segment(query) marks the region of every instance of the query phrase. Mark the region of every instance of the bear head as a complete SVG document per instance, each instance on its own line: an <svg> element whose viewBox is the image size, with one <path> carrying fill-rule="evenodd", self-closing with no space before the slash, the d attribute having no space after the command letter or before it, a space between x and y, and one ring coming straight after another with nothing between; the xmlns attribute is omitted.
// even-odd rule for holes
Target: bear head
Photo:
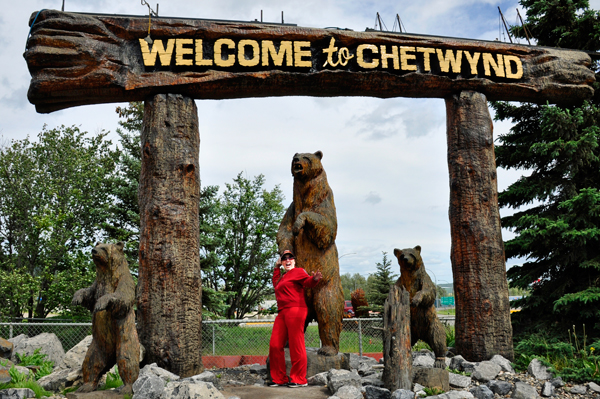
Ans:
<svg viewBox="0 0 600 399"><path fill-rule="evenodd" d="M400 270L403 271L413 272L418 270L423 264L423 262L420 254L421 252L421 248L418 244L417 246L413 248L401 249L394 249L394 254L398 260L400 266Z"/></svg>
<svg viewBox="0 0 600 399"><path fill-rule="evenodd" d="M124 250L123 252L124 245L123 241L116 244L98 243L92 250L92 258L97 267L104 270L107 270L115 268L121 265L125 261Z"/></svg>
<svg viewBox="0 0 600 399"><path fill-rule="evenodd" d="M321 161L323 155L321 151L318 151L312 154L310 153L296 153L293 158L291 167L291 171L294 179L304 181L312 179L322 173L323 169Z"/></svg>

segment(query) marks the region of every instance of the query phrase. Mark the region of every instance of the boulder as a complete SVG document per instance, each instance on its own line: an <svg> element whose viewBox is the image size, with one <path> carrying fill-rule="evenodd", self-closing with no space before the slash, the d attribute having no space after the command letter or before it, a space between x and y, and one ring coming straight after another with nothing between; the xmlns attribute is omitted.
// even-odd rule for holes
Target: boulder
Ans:
<svg viewBox="0 0 600 399"><path fill-rule="evenodd" d="M39 385L43 388L48 391L56 391L63 390L66 386L67 382L69 381L68 377L72 370L68 369L64 369L53 372L52 374L45 376L41 378L37 381Z"/></svg>
<svg viewBox="0 0 600 399"><path fill-rule="evenodd" d="M597 384L593 382L589 382L588 384L588 388L592 391L598 393L600 393L600 385Z"/></svg>
<svg viewBox="0 0 600 399"><path fill-rule="evenodd" d="M332 369L328 371L327 378L327 385L329 390L331 394L335 394L342 386L346 386L348 385L353 386L359 389L359 391L362 386L360 376L355 372L351 372L347 370L342 370Z"/></svg>
<svg viewBox="0 0 600 399"><path fill-rule="evenodd" d="M413 367L424 367L433 368L433 367L435 363L435 359L425 355L426 356L417 356L413 361Z"/></svg>
<svg viewBox="0 0 600 399"><path fill-rule="evenodd" d="M47 360L53 361L55 366L61 363L65 355L64 350L60 341L54 333L43 333L31 338L20 338L17 342L11 340L14 345L13 354L11 358L12 362L16 362L16 354L32 355L36 349L40 348L40 353L47 354Z"/></svg>
<svg viewBox="0 0 600 399"><path fill-rule="evenodd" d="M472 388L468 391L477 399L492 399L494 398L494 394L488 387L484 385L480 385Z"/></svg>
<svg viewBox="0 0 600 399"><path fill-rule="evenodd" d="M461 370L464 372L472 374L474 371L477 364L476 362L472 362L464 361L461 365Z"/></svg>
<svg viewBox="0 0 600 399"><path fill-rule="evenodd" d="M183 379L179 380L182 381L190 381L191 383L204 382L208 382L213 384L214 386L216 383L216 375L213 373L209 371L204 371L203 373L190 377Z"/></svg>
<svg viewBox="0 0 600 399"><path fill-rule="evenodd" d="M190 399L226 399L223 395L213 384L204 382L192 383L188 381L174 381L168 383L164 389L162 399L179 399L183 398Z"/></svg>
<svg viewBox="0 0 600 399"><path fill-rule="evenodd" d="M503 371L509 373L515 374L515 371L512 366L510 361L502 356L500 355L495 355L489 360L492 362L500 366L502 370Z"/></svg>
<svg viewBox="0 0 600 399"><path fill-rule="evenodd" d="M67 352L63 358L62 362L56 366L55 370L58 369L81 369L87 350L90 345L92 341L92 335L88 335L81 341Z"/></svg>
<svg viewBox="0 0 600 399"><path fill-rule="evenodd" d="M5 339L0 337L0 358L5 359L10 359L12 355L14 344L11 342Z"/></svg>
<svg viewBox="0 0 600 399"><path fill-rule="evenodd" d="M454 370L461 371L462 369L462 363L466 361L461 355L457 355L457 356L452 357L450 361L450 365L449 367Z"/></svg>
<svg viewBox="0 0 600 399"><path fill-rule="evenodd" d="M533 377L539 380L547 380L552 378L552 374L548 372L548 368L538 359L534 358L530 363L528 367L527 372Z"/></svg>
<svg viewBox="0 0 600 399"><path fill-rule="evenodd" d="M545 397L549 397L553 396L555 392L555 388L552 384L551 382L546 381L543 386L541 392L541 396Z"/></svg>
<svg viewBox="0 0 600 399"><path fill-rule="evenodd" d="M472 381L471 377L453 373L449 373L449 384L451 387L460 388L466 388L470 386Z"/></svg>
<svg viewBox="0 0 600 399"><path fill-rule="evenodd" d="M494 379L502 370L501 366L493 362L489 361L484 361L475 365L474 370L471 375L472 378L478 381L487 382Z"/></svg>
<svg viewBox="0 0 600 399"><path fill-rule="evenodd" d="M17 399L36 398L36 395L34 391L28 388L12 388L8 389L0 390L0 399Z"/></svg>
<svg viewBox="0 0 600 399"><path fill-rule="evenodd" d="M332 369L339 369L350 370L350 354L346 353L339 353L334 356L324 356L318 354L318 348L307 348L307 378L322 372L326 372ZM285 349L286 357L286 369L291 370L291 360L289 357L289 350ZM289 369L288 366L288 361L289 363Z"/></svg>
<svg viewBox="0 0 600 399"><path fill-rule="evenodd" d="M434 368L414 367L413 365L413 374L412 378L414 383L420 384L426 387L442 389L444 391L449 391L450 388L449 383L449 373L446 369Z"/></svg>
<svg viewBox="0 0 600 399"><path fill-rule="evenodd" d="M570 389L570 393L577 394L585 394L587 391L587 387L586 387L582 385L575 385Z"/></svg>
<svg viewBox="0 0 600 399"><path fill-rule="evenodd" d="M8 341L12 343L15 348L22 340L30 338L26 335L24 334L20 334L15 337L8 339ZM14 348L13 349L14 351Z"/></svg>
<svg viewBox="0 0 600 399"><path fill-rule="evenodd" d="M409 390L402 389L398 389L391 393L391 399L414 399L415 397L415 393Z"/></svg>
<svg viewBox="0 0 600 399"><path fill-rule="evenodd" d="M364 398L361 390L358 388L354 386L349 385L347 386L341 386L335 394L336 398L337 397L340 399L362 399Z"/></svg>
<svg viewBox="0 0 600 399"><path fill-rule="evenodd" d="M157 376L151 373L146 373L148 374L141 375L134 383L132 387L134 394L131 399L161 399L165 389L165 384L164 380Z"/></svg>
<svg viewBox="0 0 600 399"><path fill-rule="evenodd" d="M360 364L365 364L374 365L378 364L378 361L371 357L365 356L360 356L350 352L349 357L349 365L350 369L359 369Z"/></svg>
<svg viewBox="0 0 600 399"><path fill-rule="evenodd" d="M384 383L381 378L381 374L377 373L361 378L361 383L363 387L369 386L384 387Z"/></svg>
<svg viewBox="0 0 600 399"><path fill-rule="evenodd" d="M386 388L369 385L365 387L365 399L390 399L391 397L391 392L387 389Z"/></svg>
<svg viewBox="0 0 600 399"><path fill-rule="evenodd" d="M323 386L327 385L327 372L324 372L317 374L308 378L308 384L312 386Z"/></svg>
<svg viewBox="0 0 600 399"><path fill-rule="evenodd" d="M509 394L513 388L513 385L510 383L505 381L491 380L486 384L491 391L501 396L504 396Z"/></svg>
<svg viewBox="0 0 600 399"><path fill-rule="evenodd" d="M446 393L434 396L431 396L427 398L429 399L473 399L474 397L470 392L466 391L451 391Z"/></svg>
<svg viewBox="0 0 600 399"><path fill-rule="evenodd" d="M159 367L156 363L152 363L145 366L141 369L139 375L152 374L162 379L166 384L169 382L176 381L180 379L180 377L166 370Z"/></svg>
<svg viewBox="0 0 600 399"><path fill-rule="evenodd" d="M550 381L555 388L559 388L564 386L565 384L561 377L555 377L557 378L552 378Z"/></svg>
<svg viewBox="0 0 600 399"><path fill-rule="evenodd" d="M0 366L0 384L9 382L13 379L12 378L9 373L9 369L7 368L1 368Z"/></svg>
<svg viewBox="0 0 600 399"><path fill-rule="evenodd" d="M535 387L522 382L516 382L514 390L512 396L513 399L536 399L540 398Z"/></svg>

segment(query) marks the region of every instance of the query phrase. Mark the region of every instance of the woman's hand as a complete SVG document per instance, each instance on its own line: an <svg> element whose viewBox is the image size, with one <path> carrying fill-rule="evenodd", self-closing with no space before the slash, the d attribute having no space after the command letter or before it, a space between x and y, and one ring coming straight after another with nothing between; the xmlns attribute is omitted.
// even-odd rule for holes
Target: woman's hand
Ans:
<svg viewBox="0 0 600 399"><path fill-rule="evenodd" d="M275 268L280 268L282 266L282 262L281 257L280 255L278 259L276 262Z"/></svg>
<svg viewBox="0 0 600 399"><path fill-rule="evenodd" d="M311 273L312 275L313 280L318 282L319 281L323 278L322 273L320 271L316 271Z"/></svg>

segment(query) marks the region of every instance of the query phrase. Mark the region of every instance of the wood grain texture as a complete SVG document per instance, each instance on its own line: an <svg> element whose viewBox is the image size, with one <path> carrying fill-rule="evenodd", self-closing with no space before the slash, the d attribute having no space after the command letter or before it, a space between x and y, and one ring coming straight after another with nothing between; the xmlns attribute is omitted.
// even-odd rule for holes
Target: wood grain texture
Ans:
<svg viewBox="0 0 600 399"><path fill-rule="evenodd" d="M384 358L384 369L382 379L385 387L392 392L398 389L404 389L408 390L412 389L412 360L411 327L410 302L409 292L403 287L398 285L392 285L388 297L385 302L384 307L384 326L383 330Z"/></svg>
<svg viewBox="0 0 600 399"><path fill-rule="evenodd" d="M258 70L251 67L234 69L210 67L200 71L180 70L148 70L144 65L139 41L148 35L148 18L80 14L45 9L37 17L24 55L32 77L28 97L38 111L45 113L79 105L114 102L139 101L159 93L176 93L199 99L216 99L296 95L317 96L369 96L382 98L399 97L444 97L463 90L479 91L492 100L504 100L559 103L578 102L593 95L594 74L588 67L591 61L585 52L471 40L378 32L357 32L346 30L332 30L254 23L156 18L152 20L151 34L154 39L180 37L210 41L226 38L236 41L243 39L309 41L313 47L312 67L301 71L281 69ZM337 47L355 48L361 43L369 43L374 48L383 45L406 47L423 47L500 54L518 57L523 65L523 76L519 80L492 79L479 73L473 75L464 73L441 75L419 71L392 73L393 69L346 70L324 67L327 55L322 52L334 38Z"/></svg>
<svg viewBox="0 0 600 399"><path fill-rule="evenodd" d="M446 99L448 156L450 179L450 206L449 213L452 245L451 254L456 306L456 346L458 353L470 361L489 360L494 354L499 354L512 361L513 357L512 331L505 264L505 258L498 204L497 181L492 129L492 121L490 117L485 96L475 92L463 92Z"/></svg>
<svg viewBox="0 0 600 399"><path fill-rule="evenodd" d="M202 371L201 344L201 278L199 252L199 197L200 189L199 166L199 139L197 109L193 99L179 95L157 95L145 102L144 123L141 137L142 153L142 165L139 190L140 218L140 252L138 290L138 329L140 340L146 349L146 363L154 363L182 377L186 377L198 374Z"/></svg>

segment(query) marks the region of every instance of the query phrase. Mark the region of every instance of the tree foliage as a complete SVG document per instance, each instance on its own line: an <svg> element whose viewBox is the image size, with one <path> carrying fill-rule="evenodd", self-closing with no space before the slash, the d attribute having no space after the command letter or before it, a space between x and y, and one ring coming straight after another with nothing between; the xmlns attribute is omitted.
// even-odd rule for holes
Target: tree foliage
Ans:
<svg viewBox="0 0 600 399"><path fill-rule="evenodd" d="M385 301L388 297L391 285L395 284L398 277L396 274L392 273L391 266L392 262L387 256L387 252L382 252L382 261L376 263L376 272L369 276L367 282L367 291L366 293L370 311L382 312Z"/></svg>
<svg viewBox="0 0 600 399"><path fill-rule="evenodd" d="M112 192L112 178L119 151L111 150L109 141L104 140L106 133L102 132L90 138L76 127L61 127L54 129L44 128L35 142L27 139L12 141L11 145L0 149L0 277L2 282L0 286L1 311L5 316L20 317L23 313L43 319L51 311L64 311L75 290L91 281L93 266L87 254L94 242L102 238L99 226L107 218Z"/></svg>
<svg viewBox="0 0 600 399"><path fill-rule="evenodd" d="M505 242L506 256L526 259L522 265L513 267L507 272L511 286L531 292L517 304L523 308L513 319L516 333L540 328L564 334L573 325L587 324L589 333L600 335L600 216L600 150L599 146L600 136L600 98L597 94L592 100L578 106L562 107L548 105L493 103L497 120L509 120L514 122L510 132L499 136L496 150L497 166L507 169L520 169L528 172L498 195L500 206L514 208L517 212L502 219L502 225L516 233L516 237ZM589 9L587 1L555 0L522 0L521 4L528 10L526 24L540 45L565 47L597 51L600 47L600 20L598 12ZM513 28L513 33L522 34L519 28Z"/></svg>
<svg viewBox="0 0 600 399"><path fill-rule="evenodd" d="M231 184L226 184L226 188L222 195L218 196L218 187L208 187L203 190L203 197L201 205L201 258L203 281L203 287L214 293L220 293L221 298L215 298L214 304L206 305L208 310L216 314L225 311L222 315L228 318L241 318L259 305L264 296L272 293L271 279L274 263L277 256L276 234L285 209L283 205L283 195L278 185L270 191L264 189L265 178L260 174L250 181L240 172Z"/></svg>
<svg viewBox="0 0 600 399"><path fill-rule="evenodd" d="M358 273L351 274L349 273L343 273L340 277L345 300L351 300L351 293L360 288L364 290L367 286L367 280L363 276Z"/></svg>

